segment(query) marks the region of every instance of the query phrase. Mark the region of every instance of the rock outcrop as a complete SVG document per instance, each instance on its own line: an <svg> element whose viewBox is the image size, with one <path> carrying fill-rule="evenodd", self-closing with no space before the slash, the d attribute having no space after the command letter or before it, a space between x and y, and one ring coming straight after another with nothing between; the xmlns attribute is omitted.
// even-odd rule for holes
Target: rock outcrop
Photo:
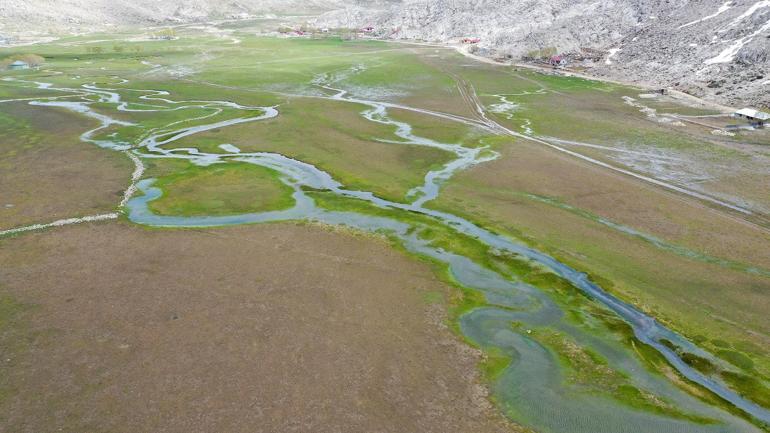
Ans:
<svg viewBox="0 0 770 433"><path fill-rule="evenodd" d="M192 22L204 20L237 18L260 13L290 13L296 11L303 13L321 13L347 5L356 5L357 1L347 2L340 0L151 0L1 0L0 5L0 33L5 29L12 31L27 30L31 28L43 30L78 30L80 26L87 27L97 27L139 24L156 24Z"/></svg>
<svg viewBox="0 0 770 433"><path fill-rule="evenodd" d="M674 88L728 104L770 105L770 0L609 0L598 2L591 0L483 0L474 2L450 0L407 0L377 8L353 6L323 14L318 20L319 25L334 27L373 26L375 33L383 37L444 42L469 37L482 39L478 44L479 51L488 55L516 60L563 54L576 65L587 68L589 74Z"/></svg>

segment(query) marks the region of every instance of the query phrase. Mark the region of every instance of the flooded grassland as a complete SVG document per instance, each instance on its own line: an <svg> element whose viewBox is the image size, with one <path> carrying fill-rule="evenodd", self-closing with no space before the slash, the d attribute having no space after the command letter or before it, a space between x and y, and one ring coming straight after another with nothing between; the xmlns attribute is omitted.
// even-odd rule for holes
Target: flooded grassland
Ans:
<svg viewBox="0 0 770 433"><path fill-rule="evenodd" d="M44 69L4 75L0 111L19 106L50 116L77 118L61 132L75 142L72 152L100 152L92 171L117 158L108 171L123 180L116 192L113 178L88 177L91 187L69 188L57 194L73 218L114 211L119 221L25 234L4 232L0 247L7 261L0 284L9 305L2 331L6 342L31 336L13 326L25 316L33 328L70 337L64 347L17 343L19 357L29 360L53 350L66 362L101 341L96 321L45 323L46 314L73 307L44 299L57 258L47 251L66 240L69 261L87 260L90 267L69 276L71 286L96 276L92 253L105 260L117 257L112 274L119 283L99 282L99 296L115 297L127 290L135 295L121 310L130 317L125 332L139 332L142 291L165 286L170 268L158 263L170 259L174 274L201 281L191 293L201 307L214 302L211 314L225 314L228 303L211 301L234 287L286 311L279 327L244 308L237 316L263 330L256 342L245 327L224 341L218 364L210 364L205 351L180 354L197 365L201 381L216 376L222 366L248 357L267 381L279 358L306 359L309 364L280 376L285 404L264 406L266 396L246 387L237 392L277 427L289 416L310 416L304 426L327 429L348 418L318 419L305 413L335 404L364 428L448 431L440 416L414 418L405 408L419 401L437 409L420 413L452 414L463 430L520 428L497 419L484 405L483 381L496 408L521 427L543 432L646 431L758 431L770 423L770 360L766 312L770 307L770 248L765 197L756 191L763 178L764 134L744 132L726 139L656 119L639 107L639 90L474 63L447 49L376 42L255 37L243 29L218 37L183 28L177 41L131 41L112 34L108 43L75 38L37 47L49 60ZM22 396L57 379L7 383L1 418L53 422L37 418L72 395L81 405L59 407L78 426L111 422L89 370L79 370L85 388L57 387L51 401L30 403ZM359 375L339 373L349 366L314 356L319 344L288 344L308 337L307 317L318 318L314 331L333 339L335 350L350 351L349 361L386 382L385 400L375 404L368 393L382 388ZM318 228L287 226L225 227L276 222L313 225L376 235L393 247L363 243L348 251L343 242L332 255L307 253L324 247ZM145 359L131 373L168 381L169 354L159 353L164 328L158 327L138 346L125 342L131 355ZM419 342L431 332L441 332L442 322L465 350L481 350L480 379L456 366L473 364L473 358ZM190 396L180 417L193 417L202 398L215 406L232 397L224 385L213 396L195 387L194 373L176 373L178 387ZM95 374L119 389L133 378L115 374L129 359L92 354ZM387 371L403 361L425 375L441 353L449 367L419 386ZM395 261L378 267L381 278L350 265L337 270L338 256L355 257L364 249L374 259L384 252ZM38 140L39 163L11 176L0 194L14 194L13 177L39 172L40 182L49 181L43 164L62 161ZM367 306L396 288L410 293L369 328ZM378 349L421 356L391 364L370 356L358 358L382 337L387 344ZM332 297L293 280L331 271L330 288L345 288ZM397 305L408 306L403 314L444 314L427 331L422 322L397 318ZM704 115L703 111L668 101L652 101L672 116ZM338 399L301 390L329 386L366 393ZM232 329L215 318L196 318L210 338ZM17 213L44 214L48 200L21 200ZM285 263L271 266L269 291L253 270L274 262L277 253ZM35 362L7 366L11 378L35 374ZM734 177L718 175L734 165L752 175L737 189ZM159 308L173 308L185 291L181 288L157 301ZM421 262L419 271L406 272L395 249ZM707 183L681 174L680 165L711 173ZM113 396L124 417L146 410ZM52 212L49 217L14 221L6 229L62 218ZM19 136L2 144L20 152L31 141ZM106 305L93 302L78 306L100 317ZM113 206L99 207L101 190L112 192ZM102 415L89 419L83 413L98 401ZM225 267L244 279L227 283ZM441 401L445 393L464 396L460 401ZM176 251L159 257L164 242ZM108 238L123 239L130 254ZM209 254L218 266L200 266ZM46 129L28 122L34 134Z"/></svg>

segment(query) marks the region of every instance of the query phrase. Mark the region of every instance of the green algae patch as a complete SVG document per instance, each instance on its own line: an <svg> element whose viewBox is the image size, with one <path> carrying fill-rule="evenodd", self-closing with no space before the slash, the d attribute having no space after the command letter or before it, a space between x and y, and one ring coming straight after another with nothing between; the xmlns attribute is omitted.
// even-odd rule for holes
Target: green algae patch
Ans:
<svg viewBox="0 0 770 433"><path fill-rule="evenodd" d="M483 378L490 382L494 382L504 371L510 364L512 360L511 356L510 356L499 349L494 347L484 348L484 357L479 366Z"/></svg>
<svg viewBox="0 0 770 433"><path fill-rule="evenodd" d="M590 393L608 396L621 403L636 409L647 411L674 418L682 419L703 424L716 422L714 420L685 413L657 395L634 385L628 375L612 368L601 355L576 343L568 336L560 332L548 329L540 329L529 335L555 353L566 372L565 379L568 384Z"/></svg>
<svg viewBox="0 0 770 433"><path fill-rule="evenodd" d="M198 133L193 137L186 137L174 142L173 147L194 147L203 152L221 153L220 144L229 143L246 152L271 152L302 161L312 161L313 165L331 175L348 189L370 191L379 197L402 203L409 191L423 184L426 173L443 167L456 157L453 153L441 149L411 144L399 143L404 140L395 134L395 127L363 119L361 113L370 107L363 104L332 101L314 98L293 97L281 104L278 117L258 122L245 123Z"/></svg>
<svg viewBox="0 0 770 433"><path fill-rule="evenodd" d="M733 387L743 396L764 407L770 407L770 389L760 380L755 377L739 373L723 371L720 375L722 379Z"/></svg>
<svg viewBox="0 0 770 433"><path fill-rule="evenodd" d="M246 163L229 163L204 167L189 165L183 170L158 179L155 185L163 191L163 195L149 204L150 210L159 215L187 216L230 215L288 209L294 205L292 188L282 182L277 173L269 169Z"/></svg>
<svg viewBox="0 0 770 433"><path fill-rule="evenodd" d="M503 138L503 140L512 141L510 138L490 135L480 128L449 120L413 111L395 108L390 108L388 111L391 118L412 125L412 130L417 136L428 137L433 140L448 143L460 144L466 147L476 147L486 145L487 140L492 141Z"/></svg>
<svg viewBox="0 0 770 433"><path fill-rule="evenodd" d="M643 364L649 371L662 374L680 388L701 401L715 407L719 407L734 415L749 421L758 426L763 426L761 422L725 401L715 394L698 384L687 379L671 366L669 362L660 353L650 346L643 343L636 338L632 329L626 322L611 316L596 316L611 330L623 339L626 343L632 347ZM770 390L757 379L740 373L720 371L708 361L704 359L711 367L712 371L717 372L725 382L729 384L741 395L759 404L770 405ZM669 340L662 339L661 344L680 353L681 349Z"/></svg>
<svg viewBox="0 0 770 433"><path fill-rule="evenodd" d="M681 389L707 403L725 409L734 414L750 420L747 415L731 406L709 391L681 376L658 351L637 339L630 325L596 302L568 281L549 271L534 265L523 257L494 250L474 238L461 234L429 217L415 213L383 208L356 199L336 196L331 193L307 190L319 207L332 210L353 212L392 218L413 225L412 229L421 238L429 241L431 246L465 256L480 265L515 280L519 280L542 289L558 304L564 308L570 322L578 325L602 329L611 334L634 352L649 372L667 377ZM628 375L609 366L602 356L573 342L555 330L540 330L551 337L547 341L537 340L555 353L569 374L567 382L583 392L605 396L631 408L700 424L712 424L716 420L683 412L670 402L634 385ZM510 363L510 357L497 356L490 347L482 347L463 336L459 326L460 318L472 310L489 306L483 293L464 287L456 282L446 268L442 266L440 276L457 289L449 299L449 325L466 343L481 349L485 357L479 367L484 378L493 381ZM712 370L713 364L702 358L695 359L683 352L679 355L693 367L705 373ZM605 285L609 283L590 275L591 280L599 280ZM744 380L746 393L753 392ZM670 342L662 342L674 346Z"/></svg>
<svg viewBox="0 0 770 433"><path fill-rule="evenodd" d="M315 200L317 206L324 209L338 211L346 211L390 218L412 225L420 238L428 241L431 247L437 248L463 256L486 268L516 279L520 276L531 274L540 274L540 268L534 266L527 260L514 254L503 253L466 234L461 233L450 227L439 222L431 217L414 212L382 208L357 199L341 197L331 193L308 190L308 195Z"/></svg>
<svg viewBox="0 0 770 433"><path fill-rule="evenodd" d="M754 368L754 364L752 360L746 355L740 352L735 351L731 350L718 350L715 355L744 370L748 371L752 371Z"/></svg>

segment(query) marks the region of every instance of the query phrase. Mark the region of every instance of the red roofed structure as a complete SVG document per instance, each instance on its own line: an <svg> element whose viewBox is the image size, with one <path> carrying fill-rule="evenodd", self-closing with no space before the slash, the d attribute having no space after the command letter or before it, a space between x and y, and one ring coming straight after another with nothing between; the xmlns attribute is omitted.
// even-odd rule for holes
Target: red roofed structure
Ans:
<svg viewBox="0 0 770 433"><path fill-rule="evenodd" d="M551 57L549 61L550 65L555 66L553 67L562 66L566 61L566 60L563 56L559 55L555 55Z"/></svg>

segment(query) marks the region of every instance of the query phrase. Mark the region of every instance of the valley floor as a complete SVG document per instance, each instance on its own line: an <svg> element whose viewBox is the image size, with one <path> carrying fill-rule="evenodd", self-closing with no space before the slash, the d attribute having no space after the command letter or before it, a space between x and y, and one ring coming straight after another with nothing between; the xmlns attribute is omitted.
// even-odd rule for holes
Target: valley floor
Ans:
<svg viewBox="0 0 770 433"><path fill-rule="evenodd" d="M177 40L155 40L141 34L76 36L33 48L48 60L43 69L0 74L0 305L0 431L525 431L757 431L770 426L770 329L765 317L770 305L770 201L767 192L770 136L766 130L729 129L722 113L631 87L476 62L448 49L371 41L258 37L241 22L237 27L179 27ZM19 46L0 55L33 49Z"/></svg>

